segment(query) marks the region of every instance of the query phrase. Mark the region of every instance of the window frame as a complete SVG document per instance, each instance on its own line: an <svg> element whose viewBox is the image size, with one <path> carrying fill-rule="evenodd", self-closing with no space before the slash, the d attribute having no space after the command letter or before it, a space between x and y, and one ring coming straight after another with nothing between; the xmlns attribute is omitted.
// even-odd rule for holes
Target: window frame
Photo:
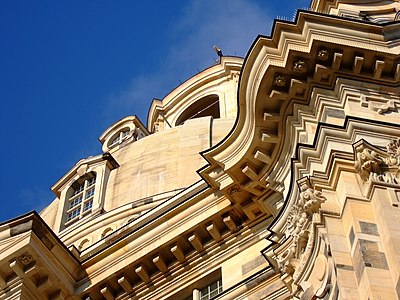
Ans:
<svg viewBox="0 0 400 300"><path fill-rule="evenodd" d="M96 191L96 187L97 175L95 172L90 172L80 177L78 180L73 182L70 188L72 191L66 200L65 221L64 226L66 227L74 223L86 215L92 212L93 203Z"/></svg>
<svg viewBox="0 0 400 300"><path fill-rule="evenodd" d="M199 299L202 300L209 300L220 294L223 290L222 279L221 277L215 281L200 289L199 292ZM214 284L216 284L216 288L215 289L211 289ZM205 293L204 295L202 294ZM216 290L216 294L215 292Z"/></svg>

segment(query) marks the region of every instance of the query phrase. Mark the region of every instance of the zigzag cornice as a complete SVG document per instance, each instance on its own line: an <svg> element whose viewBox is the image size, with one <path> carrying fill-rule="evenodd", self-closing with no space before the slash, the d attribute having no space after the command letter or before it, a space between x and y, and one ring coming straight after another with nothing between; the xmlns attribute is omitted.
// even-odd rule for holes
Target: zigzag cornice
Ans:
<svg viewBox="0 0 400 300"><path fill-rule="evenodd" d="M234 182L235 178L228 178L224 174L241 165L246 165L246 158L253 155L255 141L260 140L259 128L260 112L275 97L280 97L283 103L274 121L281 127L285 125L285 117L293 108L293 101L288 100L297 98L295 92L291 94L282 96L268 93L271 88L274 93L272 76L278 70L288 76L295 73L288 64L290 52L295 52L299 55L308 55L316 44L323 45L327 43L339 47L351 46L360 51L377 51L383 54L392 55L397 55L400 51L399 43L400 39L399 23L394 23L382 25L340 19L336 17L301 11L298 15L296 24L277 22L271 38L259 36L253 45L245 61L241 76L238 95L239 99L239 113L237 123L230 135L220 145L202 154L211 164L208 168L202 169L201 174L209 181L207 174L219 168L223 168L223 173L219 169L219 174L212 179L211 185L228 186ZM303 90L310 91L310 87L314 85L333 85L334 81L324 82L312 79L320 65L316 64L315 72L299 83L304 85ZM269 159L271 162L269 167L262 167L264 176L278 160L282 151L275 150ZM394 80L389 78L377 78L391 84L398 82L399 67L397 67ZM279 128L278 131L277 149L279 149L284 136ZM335 77L341 74L339 58L338 66L333 66ZM337 28L338 36L332 36L332 26ZM361 71L356 68L351 76L359 76ZM292 79L290 88L294 86ZM224 180L219 182L218 178Z"/></svg>

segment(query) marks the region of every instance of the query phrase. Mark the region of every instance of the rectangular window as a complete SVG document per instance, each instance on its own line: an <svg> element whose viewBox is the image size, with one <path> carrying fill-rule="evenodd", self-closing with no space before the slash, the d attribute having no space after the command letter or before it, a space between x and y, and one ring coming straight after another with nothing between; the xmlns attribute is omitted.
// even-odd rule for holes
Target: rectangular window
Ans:
<svg viewBox="0 0 400 300"><path fill-rule="evenodd" d="M65 213L64 218L65 222L64 226L69 226L80 219L90 214L94 205L94 197L96 192L95 187L96 180L96 176L95 172L90 172L71 184L67 193L65 201Z"/></svg>
<svg viewBox="0 0 400 300"><path fill-rule="evenodd" d="M208 300L216 296L220 293L222 292L222 280L221 278L216 281L205 287L200 290L200 300Z"/></svg>

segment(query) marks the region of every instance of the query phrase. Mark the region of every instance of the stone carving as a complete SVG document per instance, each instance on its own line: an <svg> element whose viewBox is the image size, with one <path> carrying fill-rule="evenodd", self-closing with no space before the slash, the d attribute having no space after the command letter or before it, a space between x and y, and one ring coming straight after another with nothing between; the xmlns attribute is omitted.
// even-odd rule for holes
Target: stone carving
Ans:
<svg viewBox="0 0 400 300"><path fill-rule="evenodd" d="M287 221L287 225L285 233L286 238L290 241L289 245L282 255L277 256L278 267L280 271L289 275L294 278L298 276L298 274L310 256L314 240L313 224L315 223L315 218L320 219L314 215L319 215L321 204L325 202L326 199L321 192L313 189L308 179L307 178L299 181L300 194L299 200L291 207Z"/></svg>
<svg viewBox="0 0 400 300"><path fill-rule="evenodd" d="M361 178L365 183L369 182L379 182L394 185L400 185L400 139L394 139L386 146L386 152L373 147L362 140L355 145L355 167Z"/></svg>
<svg viewBox="0 0 400 300"><path fill-rule="evenodd" d="M25 266L34 261L33 257L32 256L32 255L27 252L25 252L25 253L18 257L18 261L23 265Z"/></svg>
<svg viewBox="0 0 400 300"><path fill-rule="evenodd" d="M281 74L277 74L274 79L274 82L276 86L280 87L284 87L286 85L286 81L283 75Z"/></svg>
<svg viewBox="0 0 400 300"><path fill-rule="evenodd" d="M362 107L366 107L373 111L375 111L379 114L384 115L382 114L387 114L393 112L398 111L398 107L400 107L400 98L394 95L388 95L384 96L382 95L379 97L375 95L361 95L360 103Z"/></svg>
<svg viewBox="0 0 400 300"><path fill-rule="evenodd" d="M395 165L399 166L400 164L400 138L393 140L386 146L388 155L389 153L388 164L391 165Z"/></svg>
<svg viewBox="0 0 400 300"><path fill-rule="evenodd" d="M384 162L375 151L367 148L366 149L364 145L360 145L360 146L356 148L357 153L356 154L356 158L355 165L356 169L359 173L363 181L369 180L370 176L376 176L381 173L381 167Z"/></svg>
<svg viewBox="0 0 400 300"><path fill-rule="evenodd" d="M231 74L231 79L236 83L238 83L239 78L240 74L240 72L234 71L232 71Z"/></svg>
<svg viewBox="0 0 400 300"><path fill-rule="evenodd" d="M327 49L320 49L317 54L318 59L323 60L321 61L325 61L329 59L329 53Z"/></svg>
<svg viewBox="0 0 400 300"><path fill-rule="evenodd" d="M294 63L293 67L293 71L300 73L305 73L307 70L306 64L304 60L302 59L300 59L295 62Z"/></svg>
<svg viewBox="0 0 400 300"><path fill-rule="evenodd" d="M228 193L232 196L236 196L240 194L241 194L242 191L241 190L239 186L237 185L235 185L233 186L228 189Z"/></svg>

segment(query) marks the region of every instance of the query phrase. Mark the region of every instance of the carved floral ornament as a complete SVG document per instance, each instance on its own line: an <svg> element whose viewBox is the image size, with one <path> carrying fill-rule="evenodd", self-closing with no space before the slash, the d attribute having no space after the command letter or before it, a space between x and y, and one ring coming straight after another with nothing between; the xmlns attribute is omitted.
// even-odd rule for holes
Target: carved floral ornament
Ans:
<svg viewBox="0 0 400 300"><path fill-rule="evenodd" d="M301 58L299 59L298 60L294 62L293 67L293 71L299 73L303 73L307 72L307 69L306 62L302 59Z"/></svg>
<svg viewBox="0 0 400 300"><path fill-rule="evenodd" d="M274 249L273 253L267 254L270 258L277 271L281 273L281 277L292 294L293 297L304 292L300 286L307 268L307 267L315 265L310 262L317 241L315 229L316 225L321 224L321 217L320 213L321 205L327 200L320 191L315 190L312 186L308 178L303 178L298 181L300 193L298 199L292 206L289 211L284 232L284 236L278 246ZM319 259L324 261L324 270L320 270L322 275L318 280L322 281L328 273L327 266L327 260L324 255L318 255Z"/></svg>
<svg viewBox="0 0 400 300"><path fill-rule="evenodd" d="M320 49L317 54L318 59L323 60L321 61L325 61L329 59L329 53L327 49Z"/></svg>
<svg viewBox="0 0 400 300"><path fill-rule="evenodd" d="M286 84L286 80L283 74L278 73L277 75L276 73L274 80L274 84L279 87L284 87Z"/></svg>
<svg viewBox="0 0 400 300"><path fill-rule="evenodd" d="M355 167L361 178L364 183L381 183L393 185L400 185L400 138L391 141L387 146L385 151L379 149L374 147L362 140L358 142L354 145L355 153Z"/></svg>

